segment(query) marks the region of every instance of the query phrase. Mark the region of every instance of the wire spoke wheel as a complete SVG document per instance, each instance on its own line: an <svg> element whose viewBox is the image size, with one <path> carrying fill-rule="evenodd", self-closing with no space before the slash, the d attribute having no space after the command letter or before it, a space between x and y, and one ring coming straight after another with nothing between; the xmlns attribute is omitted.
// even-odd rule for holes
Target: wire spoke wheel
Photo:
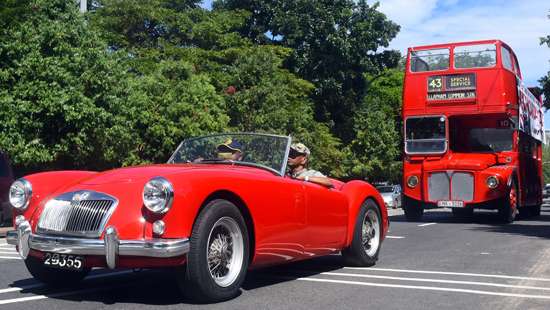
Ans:
<svg viewBox="0 0 550 310"><path fill-rule="evenodd" d="M222 217L214 224L209 234L208 239L207 247L206 251L207 263L210 275L217 285L224 287L230 286L238 277L241 271L244 253L244 245L243 234L236 221L230 217Z"/></svg>
<svg viewBox="0 0 550 310"><path fill-rule="evenodd" d="M362 246L364 250L368 256L374 256L378 250L380 243L380 220L377 213L374 210L370 209L365 213L362 223Z"/></svg>

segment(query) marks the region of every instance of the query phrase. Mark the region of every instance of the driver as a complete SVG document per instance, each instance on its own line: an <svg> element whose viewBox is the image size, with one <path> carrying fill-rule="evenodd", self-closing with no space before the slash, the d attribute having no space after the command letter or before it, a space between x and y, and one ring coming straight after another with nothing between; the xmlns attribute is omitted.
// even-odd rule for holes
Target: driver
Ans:
<svg viewBox="0 0 550 310"><path fill-rule="evenodd" d="M236 161L240 161L243 159L243 155L242 146L240 142L236 140L230 138L223 143L217 146L217 155L219 159L229 160Z"/></svg>
<svg viewBox="0 0 550 310"><path fill-rule="evenodd" d="M297 179L315 183L328 187L333 187L331 180L324 175L319 171L307 168L310 154L310 150L304 144L300 143L293 143L290 148L288 161L288 165L290 169L290 173L291 177Z"/></svg>

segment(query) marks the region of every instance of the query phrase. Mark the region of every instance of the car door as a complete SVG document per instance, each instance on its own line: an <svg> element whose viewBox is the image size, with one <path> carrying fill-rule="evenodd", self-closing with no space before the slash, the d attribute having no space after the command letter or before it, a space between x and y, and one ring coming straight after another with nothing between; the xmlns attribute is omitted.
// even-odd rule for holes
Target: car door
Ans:
<svg viewBox="0 0 550 310"><path fill-rule="evenodd" d="M273 176L274 181L265 184L257 183L255 185L256 197L260 197L258 201L253 205L261 205L261 212L255 212L257 251L255 261L256 266L269 265L283 261L292 261L303 257L307 239L306 224L306 199L304 181L293 179L287 176L283 177Z"/></svg>
<svg viewBox="0 0 550 310"><path fill-rule="evenodd" d="M331 253L342 246L346 238L348 214L348 200L339 190L327 187L310 182L304 182L307 211L306 217L307 221L305 232L306 232L306 255L319 255Z"/></svg>

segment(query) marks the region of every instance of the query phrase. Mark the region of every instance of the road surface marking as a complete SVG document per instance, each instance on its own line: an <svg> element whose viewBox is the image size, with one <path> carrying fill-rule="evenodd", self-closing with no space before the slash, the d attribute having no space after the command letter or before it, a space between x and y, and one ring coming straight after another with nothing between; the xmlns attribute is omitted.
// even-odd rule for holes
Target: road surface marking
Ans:
<svg viewBox="0 0 550 310"><path fill-rule="evenodd" d="M103 290L112 289L123 286L100 287L89 289L85 289L74 291L56 293L44 295L40 295L25 297L10 299L4 300L0 300L0 305L7 304L22 302L38 300L45 299L53 297L59 297L73 295L90 293Z"/></svg>
<svg viewBox="0 0 550 310"><path fill-rule="evenodd" d="M391 239L403 239L406 237L402 236L386 236L386 238Z"/></svg>
<svg viewBox="0 0 550 310"><path fill-rule="evenodd" d="M465 293L481 295L503 296L508 297L528 298L539 299L545 299L550 300L550 295L533 295L525 294L509 293L488 291L465 289L424 286L401 285L391 284L374 283L368 282L350 281L314 278L298 278L294 280L305 281L320 282L355 285L377 287L402 288L407 289L450 292ZM293 279L290 277L282 277L284 278Z"/></svg>
<svg viewBox="0 0 550 310"><path fill-rule="evenodd" d="M34 285L30 285L19 287L15 287L3 289L0 289L0 294L5 293L15 292L30 289L43 287L46 285L42 284L32 284Z"/></svg>
<svg viewBox="0 0 550 310"><path fill-rule="evenodd" d="M516 276L489 274L466 273L450 272L433 271L415 270L391 269L384 268L364 267L343 267L346 269L354 269L368 271L377 271L394 272L409 273L430 274L451 275L464 276L483 277L496 278L511 279L524 280L541 281L550 282L550 278L537 278Z"/></svg>
<svg viewBox="0 0 550 310"><path fill-rule="evenodd" d="M0 256L0 259L21 259L21 257L14 257L16 256L10 257L4 256Z"/></svg>
<svg viewBox="0 0 550 310"><path fill-rule="evenodd" d="M431 222L433 223L426 223L418 225L418 227L423 227L437 224L435 223Z"/></svg>
<svg viewBox="0 0 550 310"><path fill-rule="evenodd" d="M422 282L442 283L453 284L460 284L482 286L502 287L509 288L526 289L537 290L550 291L550 288L546 287L540 287L519 285L503 284L494 283L486 282L462 281L452 280L438 279L416 278L399 277L385 276L374 275L358 274L342 273L334 272L322 272L323 275L340 276L354 277L369 278L407 281Z"/></svg>

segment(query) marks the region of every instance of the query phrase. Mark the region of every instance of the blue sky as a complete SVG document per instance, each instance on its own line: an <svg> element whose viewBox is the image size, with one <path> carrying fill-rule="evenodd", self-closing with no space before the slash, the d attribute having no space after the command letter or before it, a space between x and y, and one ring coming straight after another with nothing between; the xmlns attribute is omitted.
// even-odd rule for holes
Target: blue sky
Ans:
<svg viewBox="0 0 550 310"><path fill-rule="evenodd" d="M380 0L379 10L384 13L392 20L401 26L401 31L391 43L390 48L399 50L404 54L407 47L437 43L490 39L500 39L509 44L517 55L526 86L536 86L539 79L550 71L550 48L539 45L539 38L550 34L550 20L547 16L550 12L550 0L531 0L527 1L513 0L486 0L482 1L466 0ZM550 129L550 111L545 116L545 127ZM212 0L204 0L202 5L210 9Z"/></svg>

